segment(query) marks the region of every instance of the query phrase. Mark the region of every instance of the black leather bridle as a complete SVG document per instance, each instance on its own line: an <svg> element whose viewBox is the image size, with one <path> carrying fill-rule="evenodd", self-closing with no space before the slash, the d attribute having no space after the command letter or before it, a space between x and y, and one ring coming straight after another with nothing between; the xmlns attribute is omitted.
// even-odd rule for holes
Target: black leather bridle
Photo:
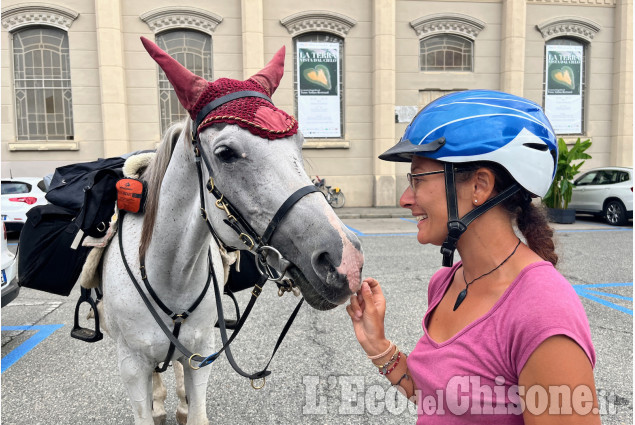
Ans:
<svg viewBox="0 0 635 425"><path fill-rule="evenodd" d="M276 344L270 359L262 371L251 374L247 373L238 367L231 353L230 345L237 335L253 307L267 280L274 280L279 288L279 294L293 289L293 281L286 277L286 269L291 263L284 259L278 250L270 245L271 239L278 226L296 203L306 195L319 191L315 185L309 185L301 188L292 193L276 212L262 235L258 234L244 217L229 201L215 185L213 169L201 145L198 129L208 114L221 105L230 101L245 97L256 97L264 99L273 104L270 98L257 91L240 91L224 96L209 103L198 114L192 130L192 140L198 176L201 208L200 212L217 244L227 248L218 235L209 220L205 205L204 186L216 199L215 205L226 213L224 223L234 230L247 249L255 254L260 276L252 291L250 300L234 329L232 334L228 339L223 313L220 290L213 267L210 253L208 253L209 272L213 283L217 307L218 319L223 347L216 353L206 356L191 352L179 342L178 337L180 326L204 298L210 283L209 277L203 291L192 306L184 312L179 314L172 312L158 297L151 287L147 279L144 259L140 258L141 275L147 290L156 303L174 322L174 330L170 331L136 280L127 262L123 251L122 236L124 212L122 210L119 220L119 243L122 258L127 271L140 296L171 343L162 368L157 367L156 371L164 371L172 357L175 348L188 358L190 367L196 369L209 365L224 352L233 368L241 375L251 379L253 388L263 388L265 377L271 373L267 369L305 299L302 298L289 318ZM272 253L278 256L278 264L287 265L281 270L276 270L267 263L267 256ZM204 183L202 164L206 166L209 177L207 184ZM255 386L254 381L258 379L264 380L262 386Z"/></svg>

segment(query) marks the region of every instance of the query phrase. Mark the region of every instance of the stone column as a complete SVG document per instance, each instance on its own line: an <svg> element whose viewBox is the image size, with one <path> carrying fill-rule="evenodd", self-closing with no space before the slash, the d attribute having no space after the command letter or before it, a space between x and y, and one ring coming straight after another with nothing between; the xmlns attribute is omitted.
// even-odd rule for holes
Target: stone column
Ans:
<svg viewBox="0 0 635 425"><path fill-rule="evenodd" d="M521 96L524 96L524 77L525 55L526 19L526 7L525 0L503 0L502 5L502 11L501 58L501 77L500 86L501 90L510 93Z"/></svg>
<svg viewBox="0 0 635 425"><path fill-rule="evenodd" d="M615 35L613 71L613 83L612 128L610 165L633 167L633 0L617 0L615 11Z"/></svg>
<svg viewBox="0 0 635 425"><path fill-rule="evenodd" d="M395 163L378 160L377 156L395 144L395 101L396 95L395 76L396 60L395 55L396 33L396 6L394 0L374 0L373 38L373 155L374 187L373 202L374 206L396 206L396 188Z"/></svg>
<svg viewBox="0 0 635 425"><path fill-rule="evenodd" d="M264 51L263 4L262 0L241 0L243 63L243 76L245 80L260 71L264 66Z"/></svg>
<svg viewBox="0 0 635 425"><path fill-rule="evenodd" d="M100 81L104 156L109 157L120 155L129 151L128 121L127 110L126 85L123 52L123 40L121 26L121 0L95 0L95 12Z"/></svg>

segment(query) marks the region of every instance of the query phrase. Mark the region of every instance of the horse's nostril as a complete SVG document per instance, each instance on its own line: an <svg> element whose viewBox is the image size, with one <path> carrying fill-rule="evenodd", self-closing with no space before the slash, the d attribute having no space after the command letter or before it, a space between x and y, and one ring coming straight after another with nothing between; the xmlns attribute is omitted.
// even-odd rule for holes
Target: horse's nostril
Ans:
<svg viewBox="0 0 635 425"><path fill-rule="evenodd" d="M326 251L322 251L324 252L314 253L312 260L312 265L314 270L323 282L328 282L332 276L332 275L337 273L336 269L336 265L334 264L330 254Z"/></svg>

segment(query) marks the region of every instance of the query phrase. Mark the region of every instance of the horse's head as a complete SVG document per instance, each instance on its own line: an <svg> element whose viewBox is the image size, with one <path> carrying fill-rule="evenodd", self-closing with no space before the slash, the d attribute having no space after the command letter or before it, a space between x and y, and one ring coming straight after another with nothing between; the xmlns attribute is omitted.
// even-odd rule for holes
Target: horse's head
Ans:
<svg viewBox="0 0 635 425"><path fill-rule="evenodd" d="M303 168L302 151L303 136L297 131L297 120L273 106L268 98L276 89L283 74L284 48L280 50L264 69L246 81L224 79L208 82L190 72L151 42L142 38L145 47L165 72L180 100L194 121L193 132L198 135L201 152L213 177L214 186L261 238L277 211L299 188L313 185ZM278 251L281 256L270 250L263 256L270 265L279 270L286 269L287 274L301 290L308 303L315 308L325 310L342 303L360 287L363 256L359 240L338 218L321 193L313 192L302 197L287 212L267 243ZM224 210L212 207L208 212L216 230L226 244L244 249L246 247L238 236L224 221L228 218ZM239 92L250 92L242 97L227 98ZM217 199L210 195L207 205L212 205Z"/></svg>

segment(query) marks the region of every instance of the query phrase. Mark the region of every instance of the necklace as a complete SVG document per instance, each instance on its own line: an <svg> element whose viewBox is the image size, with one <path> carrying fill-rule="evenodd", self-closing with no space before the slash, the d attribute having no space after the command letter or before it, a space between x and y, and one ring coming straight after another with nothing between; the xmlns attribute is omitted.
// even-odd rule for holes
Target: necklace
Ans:
<svg viewBox="0 0 635 425"><path fill-rule="evenodd" d="M498 269L506 263L515 253L517 249L521 242L519 238L517 245L508 257L507 257L497 266L493 269L468 282L465 278L465 272L463 272L463 278L466 285L464 290L460 292L457 298L454 306L453 311L456 311L457 309L465 299L467 295L469 285L482 278L492 273Z"/></svg>

